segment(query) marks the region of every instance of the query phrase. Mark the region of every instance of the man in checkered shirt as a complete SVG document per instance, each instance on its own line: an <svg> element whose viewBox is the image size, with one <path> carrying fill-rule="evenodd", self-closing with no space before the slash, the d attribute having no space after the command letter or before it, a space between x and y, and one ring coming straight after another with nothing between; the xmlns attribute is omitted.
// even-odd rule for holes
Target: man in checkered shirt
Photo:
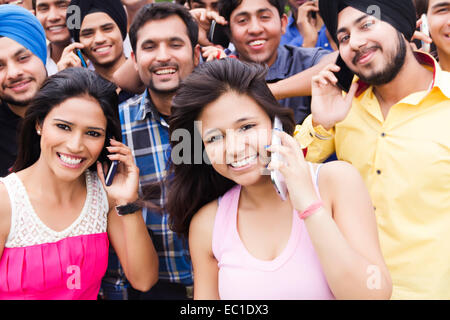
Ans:
<svg viewBox="0 0 450 320"><path fill-rule="evenodd" d="M130 99L120 105L119 110L122 127L123 142L129 146L133 152L136 163L140 170L140 191L147 185L163 181L168 172L170 156L170 141L168 127L168 118L170 114L172 99L182 80L188 76L199 63L200 51L198 44L198 26L186 8L176 4L163 2L144 6L137 14L130 29L130 39L133 50L132 58L141 79L147 88L143 94ZM181 239L169 229L167 212L159 213L144 209L143 214L159 258L159 281L151 290L145 293L136 291L128 285L114 253L110 253L108 269L103 281L103 294L105 299L183 299L192 298L192 269L186 240ZM159 205L164 206L166 191L163 185L156 199Z"/></svg>

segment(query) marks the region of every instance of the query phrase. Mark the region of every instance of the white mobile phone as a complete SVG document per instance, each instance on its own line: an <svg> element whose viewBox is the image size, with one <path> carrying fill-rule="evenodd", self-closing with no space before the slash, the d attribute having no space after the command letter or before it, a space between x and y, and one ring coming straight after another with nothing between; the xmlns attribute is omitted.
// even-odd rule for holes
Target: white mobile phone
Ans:
<svg viewBox="0 0 450 320"><path fill-rule="evenodd" d="M280 196L283 201L287 199L287 188L284 177L278 170L271 171L271 179L274 185L277 192ZM283 131L282 123L276 115L275 117L273 126L273 130ZM272 136L272 145L281 145L281 140L278 136L273 133ZM271 155L271 159L278 161L283 161L283 157L279 154L274 151Z"/></svg>
<svg viewBox="0 0 450 320"><path fill-rule="evenodd" d="M427 16L426 14L422 14L421 18L422 22L420 27L420 31L425 34L425 35L430 36L429 31L429 26ZM430 52L430 44L423 41L421 41L422 46L421 48L423 51Z"/></svg>

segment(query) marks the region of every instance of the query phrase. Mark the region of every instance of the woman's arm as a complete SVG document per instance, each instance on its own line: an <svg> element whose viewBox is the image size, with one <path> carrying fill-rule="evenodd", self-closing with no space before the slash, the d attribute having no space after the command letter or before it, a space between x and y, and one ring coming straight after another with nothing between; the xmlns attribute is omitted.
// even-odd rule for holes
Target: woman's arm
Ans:
<svg viewBox="0 0 450 320"><path fill-rule="evenodd" d="M320 260L328 281L328 283L336 298L341 299L390 299L392 287L390 275L383 258L379 243L377 226L373 206L366 187L358 171L348 163L339 161L325 164L319 174L319 187L326 204L323 208L305 220L308 231Z"/></svg>
<svg viewBox="0 0 450 320"><path fill-rule="evenodd" d="M313 214L304 220L310 237L320 261L330 288L337 299L389 299L392 291L392 283L379 246L377 227L374 212L367 189L361 177L355 168L345 162L332 162L324 165L319 174L319 184L323 205ZM311 204L316 203L319 199L314 187L308 164L304 160L303 155L296 141L286 133L278 133L282 141L282 146L270 147L269 152L279 152L288 164L276 163L271 163L268 168L280 170L286 180L290 199L295 209L300 213L305 211Z"/></svg>
<svg viewBox="0 0 450 320"><path fill-rule="evenodd" d="M217 261L214 256L212 250L212 236L215 216L217 209L217 200L205 206L196 213L192 219L189 230L189 245L191 258L193 266L194 278L194 300L216 300L220 299L218 291L218 268Z"/></svg>
<svg viewBox="0 0 450 320"><path fill-rule="evenodd" d="M136 212L127 215L119 216L116 211L115 206L122 205L136 201L138 196L139 171L134 162L131 151L127 146L115 140L111 140L111 147L108 147L109 155L110 160L118 160L120 163L111 186L105 186L103 170L102 165L98 162L97 167L98 175L107 193L110 200L110 211L108 215L108 233L110 241L115 250L122 265L126 276L131 285L136 289L142 291L147 291L158 281L158 257L157 255L140 210Z"/></svg>

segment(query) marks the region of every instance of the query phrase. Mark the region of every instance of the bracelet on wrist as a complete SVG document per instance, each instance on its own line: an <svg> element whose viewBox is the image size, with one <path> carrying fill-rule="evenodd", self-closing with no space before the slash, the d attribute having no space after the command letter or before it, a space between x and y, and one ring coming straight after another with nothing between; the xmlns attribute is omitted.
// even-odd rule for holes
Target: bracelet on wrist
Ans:
<svg viewBox="0 0 450 320"><path fill-rule="evenodd" d="M304 220L305 219L317 212L319 209L323 207L323 202L321 201L317 201L315 202L309 206L303 211L298 214L300 218Z"/></svg>
<svg viewBox="0 0 450 320"><path fill-rule="evenodd" d="M141 206L138 205L134 202L130 203L128 203L124 205L119 205L115 207L116 209L117 214L120 216L122 216L135 213L141 209Z"/></svg>

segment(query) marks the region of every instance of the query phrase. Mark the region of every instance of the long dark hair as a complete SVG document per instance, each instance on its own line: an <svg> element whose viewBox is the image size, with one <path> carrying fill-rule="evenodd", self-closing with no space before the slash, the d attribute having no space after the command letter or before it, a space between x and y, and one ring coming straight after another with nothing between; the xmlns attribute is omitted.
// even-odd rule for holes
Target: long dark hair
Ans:
<svg viewBox="0 0 450 320"><path fill-rule="evenodd" d="M194 124L205 107L216 100L225 93L232 91L249 96L265 111L272 121L277 115L283 124L284 130L290 134L294 133L295 124L292 110L280 106L268 87L264 78L268 69L260 65L241 62L236 59L229 58L205 63L200 66L183 81L173 101L169 127L172 139L174 132L181 129L189 132L190 136L201 141L200 134ZM190 221L195 213L204 205L218 198L235 185L235 183L217 173L212 166L204 161L198 164L199 150L195 150L195 143L191 143L190 155L182 154L183 162L179 164L172 163L168 189L168 198L166 204L166 208L170 216L171 229L179 234L188 235ZM171 140L172 154L172 161L174 161L174 150L178 143ZM202 141L201 154L205 154L205 148Z"/></svg>
<svg viewBox="0 0 450 320"><path fill-rule="evenodd" d="M13 167L14 172L22 170L32 165L39 159L41 151L40 144L40 137L36 131L36 124L42 125L45 118L52 109L70 98L87 95L97 100L102 109L107 121L105 145L108 142L107 139L112 137L121 142L121 130L120 121L118 113L118 97L116 93L116 86L93 71L83 68L69 68L58 73L48 78L44 83L34 98L26 112L21 127L19 138L18 156ZM103 162L107 161L107 151L104 147L97 161ZM95 171L96 167L95 162L89 169Z"/></svg>

